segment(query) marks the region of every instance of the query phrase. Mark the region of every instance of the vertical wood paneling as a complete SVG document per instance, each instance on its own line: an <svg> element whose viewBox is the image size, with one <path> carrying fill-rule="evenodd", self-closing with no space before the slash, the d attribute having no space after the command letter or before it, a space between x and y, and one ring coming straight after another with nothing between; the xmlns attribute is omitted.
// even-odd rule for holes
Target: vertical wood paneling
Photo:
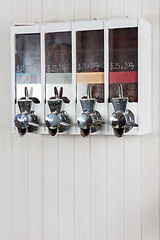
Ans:
<svg viewBox="0 0 160 240"><path fill-rule="evenodd" d="M159 235L159 222L158 224L159 216L159 124L157 125L159 122L159 0L150 1L146 1L142 0L142 17L148 21L152 24L152 128L153 132L150 135L142 137L142 236L143 240L158 239Z"/></svg>
<svg viewBox="0 0 160 240"><path fill-rule="evenodd" d="M85 139L79 136L76 136L75 139L75 240L82 240L80 239L86 240L90 239L90 138Z"/></svg>
<svg viewBox="0 0 160 240"><path fill-rule="evenodd" d="M159 161L157 158L157 156L153 156L153 153L156 153L157 149L155 145L156 144L157 146L157 142L153 139L151 139L151 136L147 136L143 138L142 149L142 239L144 240L155 239L159 239L159 186L159 176L158 178L159 170ZM152 146L152 150L148 150L149 146Z"/></svg>
<svg viewBox="0 0 160 240"><path fill-rule="evenodd" d="M107 148L106 136L92 136L91 139L91 239L94 240L100 239L102 240L106 240L107 234L107 214L106 210L107 202L107 193L106 195L107 189L107 165L106 146Z"/></svg>
<svg viewBox="0 0 160 240"><path fill-rule="evenodd" d="M133 136L127 136L129 137L125 137L125 143L124 152L125 156L124 175L124 186L125 190L124 207L124 218L125 230L124 235L125 233L125 239L135 240L141 240L141 183L142 185L141 178L141 137Z"/></svg>
<svg viewBox="0 0 160 240"><path fill-rule="evenodd" d="M42 20L42 13L43 13L42 9L43 5L42 7L43 0L33 0L35 1L30 0L26 0L27 2L26 11L27 9L27 21L28 23L41 22Z"/></svg>
<svg viewBox="0 0 160 240"><path fill-rule="evenodd" d="M28 175L27 170L28 172L27 147L27 142L28 136L22 137L21 137L17 135L13 135L13 240L22 239L27 240L28 233L27 230L27 216L28 204L27 200L28 198L27 179ZM26 0L21 1L17 0L13 0L12 3L12 24L15 23L19 23L26 22Z"/></svg>
<svg viewBox="0 0 160 240"><path fill-rule="evenodd" d="M124 17L125 13L125 7L124 9L125 0L108 0L108 14L107 12L108 17L113 18L113 17L117 18L120 17Z"/></svg>
<svg viewBox="0 0 160 240"><path fill-rule="evenodd" d="M7 1L3 4L3 8L0 8L0 29L1 33L0 44L0 50L1 54L0 63L0 72L1 76L0 87L0 110L1 114L0 121L0 197L0 238L6 240L12 239L12 159L13 155L12 148L11 122L11 107L10 103L11 99L10 95L11 91L10 84L10 36L9 27L11 23L11 10L10 3L11 2Z"/></svg>
<svg viewBox="0 0 160 240"><path fill-rule="evenodd" d="M74 240L74 181L74 142L73 144L74 137L72 136L60 136L59 139L59 239L62 240L64 239L69 240Z"/></svg>
<svg viewBox="0 0 160 240"><path fill-rule="evenodd" d="M13 140L13 240L22 239L27 240L27 167L27 137L26 135L23 139L17 135L14 135Z"/></svg>
<svg viewBox="0 0 160 240"><path fill-rule="evenodd" d="M130 240L134 239L141 240L141 211L142 203L141 205L142 198L141 200L142 177L141 170L142 172L141 150L142 143L141 142L141 137L139 136L125 136L124 139L124 157L125 161L124 168L124 187L125 191L124 204L124 218L125 230L124 228L125 239L130 239ZM126 0L128 1L125 1L125 16L134 17L141 17L141 1L139 0L135 0L134 2L130 0Z"/></svg>
<svg viewBox="0 0 160 240"><path fill-rule="evenodd" d="M12 3L12 23L26 23L26 8L27 0L13 0Z"/></svg>
<svg viewBox="0 0 160 240"><path fill-rule="evenodd" d="M59 137L43 136L43 191L43 239L48 240L58 240L59 236ZM43 21L46 22L52 22L57 20L58 13L57 9L58 1L43 0Z"/></svg>
<svg viewBox="0 0 160 240"><path fill-rule="evenodd" d="M67 20L68 21L73 20L73 0L59 0L58 3L58 21L63 21Z"/></svg>
<svg viewBox="0 0 160 240"><path fill-rule="evenodd" d="M4 129L0 128L0 139L1 143L0 148L0 191L1 195L0 202L0 238L6 240L8 240L12 239L12 137L8 130L6 126ZM2 124L2 121L0 121L0 124Z"/></svg>
<svg viewBox="0 0 160 240"><path fill-rule="evenodd" d="M11 107L10 103L11 99L10 68L10 31L9 27L11 23L11 1L6 1L1 4L0 13L0 30L1 34L0 43L0 51L1 55L0 60L0 109L1 114L0 121L0 197L0 238L6 240L12 239L12 146L11 123Z"/></svg>
<svg viewBox="0 0 160 240"><path fill-rule="evenodd" d="M59 170L58 155L59 155L58 151L59 147L58 142L58 138L54 138L50 136L43 136L43 239L48 240L57 240L58 238L59 218L58 213L59 215L59 195L58 186L59 182L58 177L59 179L58 168Z"/></svg>
<svg viewBox="0 0 160 240"><path fill-rule="evenodd" d="M39 135L30 134L29 136L28 134L28 240L41 240L42 238L42 184L42 137L43 136ZM27 0L27 22L41 22L42 20L42 0Z"/></svg>
<svg viewBox="0 0 160 240"><path fill-rule="evenodd" d="M91 149L90 153L91 157L91 192L91 233L91 240L95 240L99 239L103 240L107 239L108 226L107 219L107 213L108 215L107 208L108 199L107 192L107 156L106 152L107 146L107 137L105 136L91 136ZM104 0L99 1L98 6L97 8L97 1L95 0L91 0L90 11L91 19L99 19L106 18L106 8L107 2L108 1Z"/></svg>
<svg viewBox="0 0 160 240"><path fill-rule="evenodd" d="M91 158L90 153L91 148L90 137L86 138L84 138L80 136L75 136L75 240L87 240L91 238L91 194L90 196L91 190L91 167L90 162ZM82 20L87 19L87 20L91 17L90 6L90 1L86 1L84 0L80 1L78 0L74 0L74 20Z"/></svg>
<svg viewBox="0 0 160 240"><path fill-rule="evenodd" d="M32 135L32 137L28 138L28 240L41 240L42 238L42 139L41 137L36 135Z"/></svg>
<svg viewBox="0 0 160 240"><path fill-rule="evenodd" d="M124 218L124 167L124 140L112 136L108 136L108 239L111 240L119 239L120 240L124 239L124 231L125 227ZM125 1L123 0L108 0L108 17L124 17L125 11L125 4L124 6Z"/></svg>
<svg viewBox="0 0 160 240"><path fill-rule="evenodd" d="M97 8L97 0L91 0L91 7L90 5L91 9L91 19L102 19L104 18L105 20L106 16L106 8L107 2L108 1L104 0L99 1L98 6Z"/></svg>
<svg viewBox="0 0 160 240"><path fill-rule="evenodd" d="M74 0L74 20L87 20L91 17L90 10L90 0L86 1L87 0L80 0L82 1L76 0Z"/></svg>
<svg viewBox="0 0 160 240"><path fill-rule="evenodd" d="M107 148L108 156L108 239L111 240L117 240L115 239L123 240L124 238L124 176L123 169L124 171L123 152L123 139L117 139L114 137L109 137L108 140L108 150Z"/></svg>
<svg viewBox="0 0 160 240"><path fill-rule="evenodd" d="M59 150L58 148L59 154L59 240L64 240L62 239L70 240L74 240L74 136L66 136L61 135L60 137L59 135ZM67 20L67 21L72 20L73 20L73 1L71 0L61 0L59 1L58 2L58 21Z"/></svg>
<svg viewBox="0 0 160 240"><path fill-rule="evenodd" d="M57 21L58 9L57 11L58 7L58 1L44 0L43 0L43 4L42 2L43 8L43 16L42 18L43 22L53 22Z"/></svg>
<svg viewBox="0 0 160 240"><path fill-rule="evenodd" d="M91 238L91 203L91 184L90 173L91 171L90 166L91 168L90 161L90 147L91 149L90 137L89 137L85 139L80 136L76 136L75 139L75 240L80 240L82 239L87 240ZM90 6L90 1L84 1L74 0L74 20L81 20L90 19L91 15Z"/></svg>
<svg viewBox="0 0 160 240"><path fill-rule="evenodd" d="M141 17L141 0L131 1L133 0L129 0L125 1L125 16L132 17Z"/></svg>

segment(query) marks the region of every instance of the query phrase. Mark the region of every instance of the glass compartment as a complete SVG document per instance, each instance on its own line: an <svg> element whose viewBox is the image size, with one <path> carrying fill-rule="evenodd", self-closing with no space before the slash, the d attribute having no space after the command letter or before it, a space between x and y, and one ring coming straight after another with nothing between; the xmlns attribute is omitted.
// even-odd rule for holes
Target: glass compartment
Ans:
<svg viewBox="0 0 160 240"><path fill-rule="evenodd" d="M24 90L26 86L27 86L29 93L30 97L31 96L37 97L40 101L41 97L41 53L40 38L40 34L38 33L33 33L29 34L16 34L15 37L15 97L17 101L20 98L25 96Z"/></svg>
<svg viewBox="0 0 160 240"><path fill-rule="evenodd" d="M71 32L56 32L54 33L49 33L45 34L45 59L46 83L49 84L71 84L72 82L72 51L71 36Z"/></svg>
<svg viewBox="0 0 160 240"><path fill-rule="evenodd" d="M123 88L123 93L125 97L128 97L130 103L131 102L138 102L138 29L139 28L135 27L134 28L130 28L110 29L109 32L109 103L111 100L111 98L118 97L118 84L122 84Z"/></svg>
<svg viewBox="0 0 160 240"><path fill-rule="evenodd" d="M87 94L87 89L88 85L91 87L92 97L97 99L98 102L104 102L104 31L102 30L90 30L88 31L78 31L76 34L76 71L77 93L77 99L79 100Z"/></svg>
<svg viewBox="0 0 160 240"><path fill-rule="evenodd" d="M37 34L19 34L15 35L15 68L16 80L16 84L31 84L40 83L41 81L41 57L40 38L40 34L36 33Z"/></svg>
<svg viewBox="0 0 160 240"><path fill-rule="evenodd" d="M71 88L72 80L72 44L71 31L66 31L68 32L60 32L46 33L45 36L45 65L46 87L46 100L55 95L53 90L56 85L57 88L59 92L60 87L63 87L63 96L67 96L71 101L72 91L72 86Z"/></svg>

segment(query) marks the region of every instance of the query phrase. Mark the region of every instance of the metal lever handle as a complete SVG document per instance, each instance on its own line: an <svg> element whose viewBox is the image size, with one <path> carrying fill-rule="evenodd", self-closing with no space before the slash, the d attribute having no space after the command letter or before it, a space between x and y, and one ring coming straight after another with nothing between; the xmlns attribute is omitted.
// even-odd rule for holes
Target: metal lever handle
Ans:
<svg viewBox="0 0 160 240"><path fill-rule="evenodd" d="M119 94L119 98L123 98L123 89L122 84L119 84L118 86Z"/></svg>
<svg viewBox="0 0 160 240"><path fill-rule="evenodd" d="M61 87L59 93L59 98L62 98L63 92L63 87Z"/></svg>
<svg viewBox="0 0 160 240"><path fill-rule="evenodd" d="M54 91L56 99L58 96L58 92L57 87L54 87Z"/></svg>
<svg viewBox="0 0 160 240"><path fill-rule="evenodd" d="M91 95L91 88L88 84L87 91L87 96L89 100L92 96Z"/></svg>
<svg viewBox="0 0 160 240"><path fill-rule="evenodd" d="M28 99L29 97L28 90L26 86L24 90L25 92L25 98Z"/></svg>

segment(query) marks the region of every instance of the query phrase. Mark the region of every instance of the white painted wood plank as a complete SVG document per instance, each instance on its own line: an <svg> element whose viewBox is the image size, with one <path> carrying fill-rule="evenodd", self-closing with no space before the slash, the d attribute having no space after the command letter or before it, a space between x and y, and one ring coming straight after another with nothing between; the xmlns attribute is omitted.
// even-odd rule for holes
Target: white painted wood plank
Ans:
<svg viewBox="0 0 160 240"><path fill-rule="evenodd" d="M90 1L88 0L89 1L84 0L78 1L80 0L74 0L74 20L86 20L90 19L91 15L90 17Z"/></svg>
<svg viewBox="0 0 160 240"><path fill-rule="evenodd" d="M145 240L153 239L158 240L159 238L159 176L159 162L157 158L158 154L155 155L157 156L153 156L157 151L157 143L153 137L153 135L151 139L151 135L150 135L143 137L142 154L142 239ZM150 149L149 151L147 150Z"/></svg>
<svg viewBox="0 0 160 240"><path fill-rule="evenodd" d="M124 167L124 162L123 155L124 151L123 146L123 138L119 139L114 136L110 136L109 138L108 136L108 147L107 151L108 155L108 239L111 240L123 240L124 238L124 171L123 173Z"/></svg>
<svg viewBox="0 0 160 240"><path fill-rule="evenodd" d="M43 1L43 18L42 18L44 23L49 22L53 22L57 21L58 9L57 10L58 5L58 1L44 0Z"/></svg>
<svg viewBox="0 0 160 240"><path fill-rule="evenodd" d="M120 240L124 239L124 142L123 138L119 139L117 137L113 136L109 136L107 137L108 141L108 195L108 239L111 240L119 239ZM112 18L115 17L124 17L125 11L125 9L124 0L108 0L108 17Z"/></svg>
<svg viewBox="0 0 160 240"><path fill-rule="evenodd" d="M134 17L138 18L136 17L141 17L141 0L131 1L133 0L129 0L125 1L125 17Z"/></svg>
<svg viewBox="0 0 160 240"><path fill-rule="evenodd" d="M12 3L12 22L15 23L26 23L26 13L27 15L26 8L27 0L13 0Z"/></svg>
<svg viewBox="0 0 160 240"><path fill-rule="evenodd" d="M80 136L75 136L75 240L82 240L80 239L86 240L90 239L91 235L90 234L90 226L91 228L90 221L91 216L90 207L91 207L90 202L90 190L91 192L90 185L91 184L90 179L90 138L83 138ZM90 19L91 15L90 6L90 1L84 1L86 0L78 1L80 0L75 0L74 3L74 20L86 20Z"/></svg>
<svg viewBox="0 0 160 240"><path fill-rule="evenodd" d="M91 139L91 153L90 151L91 159L91 239L95 240L98 239L106 239L107 237L107 221L108 217L107 212L107 205L108 201L107 190L107 159L106 152L107 144L106 139L108 139L104 136L92 136ZM97 5L97 1L93 0L91 0L91 1L90 11L91 19L95 19L106 18L107 8L106 9L107 1L103 1L98 2L98 8Z"/></svg>
<svg viewBox="0 0 160 240"><path fill-rule="evenodd" d="M58 21L68 21L73 20L73 1L71 0L59 0L58 3Z"/></svg>
<svg viewBox="0 0 160 240"><path fill-rule="evenodd" d="M107 236L107 214L106 216L107 211L106 206L107 208L107 165L106 146L107 148L106 136L92 136L91 139L91 239L94 240L100 239L102 240L106 240Z"/></svg>
<svg viewBox="0 0 160 240"><path fill-rule="evenodd" d="M157 52L159 48L159 1L157 0L152 1L147 0L147 1L142 0L142 16L145 20L149 21L152 25L152 86L152 128L153 132L150 135L142 137L142 239L144 240L155 239L155 240L159 239L159 149L159 141L158 137L159 131L159 126L157 126L157 122L159 122L159 70L159 55Z"/></svg>
<svg viewBox="0 0 160 240"><path fill-rule="evenodd" d="M8 240L12 239L12 145L11 122L11 98L10 67L10 36L11 14L11 4L9 0L5 0L7 1L1 3L0 12L0 31L1 35L0 42L0 50L1 54L0 61L0 110L1 114L0 123L0 197L0 239Z"/></svg>
<svg viewBox="0 0 160 240"><path fill-rule="evenodd" d="M133 136L127 136L124 140L124 157L125 161L124 170L125 177L124 181L125 197L124 201L125 205L124 205L125 233L125 239L135 240L141 240L141 200L142 202L141 195L141 187L142 183L141 178L141 170L142 172L141 164L142 166L141 157L141 137Z"/></svg>
<svg viewBox="0 0 160 240"><path fill-rule="evenodd" d="M74 240L74 137L72 136L59 136L59 240L64 240L62 239L70 240Z"/></svg>
<svg viewBox="0 0 160 240"><path fill-rule="evenodd" d="M22 239L27 240L28 232L27 232L28 204L28 184L27 179L28 175L27 142L28 136L21 137L17 135L14 134L13 137L13 211L13 234L12 238L13 240L17 240ZM12 24L15 23L25 23L26 21L26 0L21 1L17 0L13 0L12 3ZM14 81L14 78L10 80ZM13 121L14 119L10 120Z"/></svg>
<svg viewBox="0 0 160 240"><path fill-rule="evenodd" d="M124 17L125 13L125 9L124 6L125 0L108 0L108 11L107 16L110 18L117 18Z"/></svg>
<svg viewBox="0 0 160 240"><path fill-rule="evenodd" d="M107 6L106 8L107 2L106 0L102 0L98 2L98 8L97 5L97 0L91 0L91 7L90 5L91 11L91 19L99 19L106 18L106 12Z"/></svg>
<svg viewBox="0 0 160 240"><path fill-rule="evenodd" d="M59 236L59 154L58 150L59 146L59 137L55 137L55 138L48 135L44 135L43 138L43 193L43 239L48 240L57 240ZM58 1L43 0L43 22L53 22L57 20L58 12L57 14L57 9Z"/></svg>
<svg viewBox="0 0 160 240"><path fill-rule="evenodd" d="M124 235L125 233L125 239L133 239L141 240L141 214L142 206L141 201L142 201L141 197L142 183L142 176L141 172L142 172L141 149L142 145L140 136L125 136L124 139L124 154L125 164L124 168L125 180L125 196L124 201L125 205L124 210L124 218L125 230ZM127 0L126 2L125 0L125 16L134 17L141 17L141 1L138 0L134 1Z"/></svg>
<svg viewBox="0 0 160 240"><path fill-rule="evenodd" d="M22 239L27 240L27 204L28 206L27 199L27 170L28 166L27 161L27 136L21 137L15 134L13 136L13 240L17 240Z"/></svg>
<svg viewBox="0 0 160 240"><path fill-rule="evenodd" d="M59 150L58 148L59 154L59 240L63 240L64 239L69 240L73 240L74 238L74 136L65 136L61 135L60 137L59 135ZM59 0L58 3L58 8L57 13L58 21L71 20L73 20L73 1L69 0Z"/></svg>
<svg viewBox="0 0 160 240"><path fill-rule="evenodd" d="M32 135L31 137L28 137L28 240L41 240L42 238L42 139L40 136L36 135Z"/></svg>
<svg viewBox="0 0 160 240"><path fill-rule="evenodd" d="M43 14L42 7L42 0L37 0L31 1L33 0L27 0L27 23L40 22L42 22L42 12Z"/></svg>
<svg viewBox="0 0 160 240"><path fill-rule="evenodd" d="M0 128L0 143L1 141L0 148L0 192L1 196L0 201L0 239L8 240L12 239L12 136L8 131L8 126L3 127L5 126L2 125L2 121L0 121L1 126L4 126ZM3 109L2 107L1 110ZM11 127L10 130L11 132Z"/></svg>
<svg viewBox="0 0 160 240"><path fill-rule="evenodd" d="M59 156L58 151L58 137L53 137L46 135L44 136L43 137L43 239L48 240L57 240L58 238L59 216L58 217L59 212L58 207L59 209L59 192L58 188L59 180L59 172L58 174L59 169L58 156Z"/></svg>
<svg viewBox="0 0 160 240"><path fill-rule="evenodd" d="M28 240L41 240L42 238L42 195L43 197L42 190L42 153L43 139L42 135L30 134L28 136ZM42 0L37 0L31 1L33 0L27 0L27 23L34 22L41 22L42 20Z"/></svg>
<svg viewBox="0 0 160 240"><path fill-rule="evenodd" d="M93 240L102 239L106 239L107 237L107 221L108 217L107 212L107 205L108 201L107 192L107 159L106 152L107 144L106 139L108 139L104 136L92 136L91 139L91 153L90 151L91 159L91 224L91 239ZM99 1L97 7L97 1L93 0L91 0L90 3L90 15L91 19L96 19L105 18L107 14L106 15L107 11L106 4L107 6L107 1L103 0Z"/></svg>
<svg viewBox="0 0 160 240"><path fill-rule="evenodd" d="M5 111L4 110L2 106L3 105L0 105L1 113L2 113L0 123L0 154L0 196L1 194L0 201L0 239L8 240L12 239L12 142L11 127L8 121L9 119L10 118L6 119L7 115L3 115ZM5 97L2 91L6 90L5 89L1 84L0 89L0 93L1 97ZM2 79L5 79L8 81L9 78L6 73L5 78L1 71L1 75ZM3 64L7 64L6 60ZM0 42L2 45L2 38ZM0 99L1 100L3 104L4 103L1 98ZM5 43L3 42L4 43L3 48L5 45ZM5 107L7 107L5 102ZM6 53L7 55L7 51L6 49ZM7 103L9 105L8 100ZM4 68L5 70L5 65Z"/></svg>
<svg viewBox="0 0 160 240"><path fill-rule="evenodd" d="M91 192L90 185L90 138L83 138L80 136L75 136L75 240L86 240L90 239L90 190Z"/></svg>

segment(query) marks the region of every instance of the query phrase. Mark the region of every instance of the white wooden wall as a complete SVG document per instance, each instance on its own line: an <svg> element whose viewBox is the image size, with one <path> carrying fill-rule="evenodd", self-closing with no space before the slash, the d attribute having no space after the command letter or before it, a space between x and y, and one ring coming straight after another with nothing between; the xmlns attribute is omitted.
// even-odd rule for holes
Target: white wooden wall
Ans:
<svg viewBox="0 0 160 240"><path fill-rule="evenodd" d="M58 0L0 0L0 240L159 240L159 128L160 124L159 83L159 0ZM141 137L126 136L120 139L110 136L94 136L84 139L79 136L60 136L53 138L48 136L32 135L21 138L11 134L11 92L10 65L10 25L14 23L35 22L48 22L70 20L78 20L113 17L125 17L128 16L142 17L150 22L153 27L152 96L153 134Z"/></svg>

